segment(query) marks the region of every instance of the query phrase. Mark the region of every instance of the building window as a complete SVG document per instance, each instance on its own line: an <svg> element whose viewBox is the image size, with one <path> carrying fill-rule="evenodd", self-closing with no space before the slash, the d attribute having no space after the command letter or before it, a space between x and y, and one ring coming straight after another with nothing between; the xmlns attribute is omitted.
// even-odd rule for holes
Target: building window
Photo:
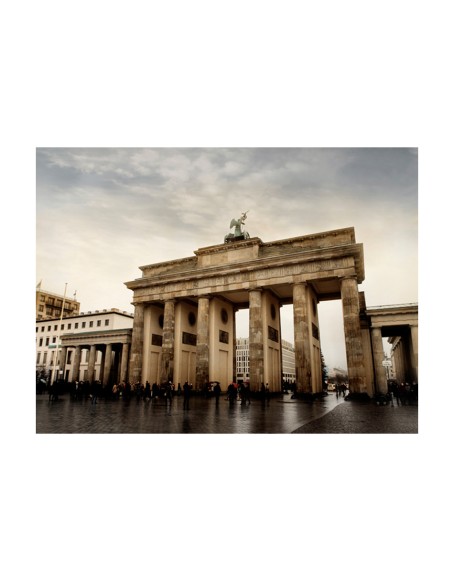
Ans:
<svg viewBox="0 0 454 582"><path fill-rule="evenodd" d="M38 333L38 329L40 328L36 327L36 333Z"/></svg>
<svg viewBox="0 0 454 582"><path fill-rule="evenodd" d="M39 309L38 307L39 312L43 312L44 310L44 305L39 305Z"/></svg>
<svg viewBox="0 0 454 582"><path fill-rule="evenodd" d="M75 324L75 329L78 329L79 325L79 324L77 321Z"/></svg>
<svg viewBox="0 0 454 582"><path fill-rule="evenodd" d="M64 330L64 324L61 325L61 330Z"/></svg>
<svg viewBox="0 0 454 582"><path fill-rule="evenodd" d="M49 344L49 336L48 338L47 336L45 345L48 346Z"/></svg>
<svg viewBox="0 0 454 582"><path fill-rule="evenodd" d="M82 322L82 328L85 328L86 326L86 322Z"/></svg>
<svg viewBox="0 0 454 582"><path fill-rule="evenodd" d="M182 342L183 344L196 346L197 342L197 335L186 332L182 332Z"/></svg>
<svg viewBox="0 0 454 582"><path fill-rule="evenodd" d="M71 363L71 361L72 351L68 351L67 360L67 364L70 365Z"/></svg>
<svg viewBox="0 0 454 582"><path fill-rule="evenodd" d="M56 324L54 327L54 331L57 331L58 327Z"/></svg>
<svg viewBox="0 0 454 582"><path fill-rule="evenodd" d="M100 327L101 325L101 320L97 320L97 327Z"/></svg>
<svg viewBox="0 0 454 582"><path fill-rule="evenodd" d="M51 326L48 326L48 327L47 331L50 332L51 330ZM44 328L42 328L42 331L44 331Z"/></svg>
<svg viewBox="0 0 454 582"><path fill-rule="evenodd" d="M229 343L229 336L228 332L223 330L219 330L219 342L227 344Z"/></svg>
<svg viewBox="0 0 454 582"><path fill-rule="evenodd" d="M43 338L40 338L39 343L39 347L42 347L43 343Z"/></svg>
<svg viewBox="0 0 454 582"><path fill-rule="evenodd" d="M68 330L72 329L71 328L71 325L73 324L69 323L68 324Z"/></svg>
<svg viewBox="0 0 454 582"><path fill-rule="evenodd" d="M53 337L52 339L52 343L56 344L56 337Z"/></svg>
<svg viewBox="0 0 454 582"><path fill-rule="evenodd" d="M41 332L44 332L44 329L46 328L42 327L41 328Z"/></svg>
<svg viewBox="0 0 454 582"><path fill-rule="evenodd" d="M36 365L37 364L41 363L40 362L41 352L38 352L37 357Z"/></svg>
<svg viewBox="0 0 454 582"><path fill-rule="evenodd" d="M46 352L44 352L43 361L43 365L46 365L47 359L47 357L48 353Z"/></svg>
<svg viewBox="0 0 454 582"><path fill-rule="evenodd" d="M93 327L93 321L91 321L90 320L89 325L90 328Z"/></svg>
<svg viewBox="0 0 454 582"><path fill-rule="evenodd" d="M108 326L109 324L109 319L106 319L105 322L105 326Z"/></svg>

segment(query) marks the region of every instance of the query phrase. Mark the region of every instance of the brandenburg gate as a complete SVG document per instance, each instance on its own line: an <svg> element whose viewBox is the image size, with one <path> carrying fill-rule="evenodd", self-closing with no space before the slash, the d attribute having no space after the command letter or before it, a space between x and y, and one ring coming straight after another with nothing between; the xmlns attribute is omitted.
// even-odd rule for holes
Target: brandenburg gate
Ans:
<svg viewBox="0 0 454 582"><path fill-rule="evenodd" d="M200 390L209 381L219 381L223 390L235 379L235 311L249 307L249 362L251 391L259 391L262 384L268 384L270 391L281 391L281 339L280 306L293 303L296 380L298 392L315 393L322 391L321 352L318 306L321 301L341 300L342 304L349 386L351 392L373 395L375 391L386 391L384 371L375 370L383 361L383 348L375 333L371 342L371 331L360 315L361 305L365 305L364 295L357 288L365 278L363 245L356 242L354 228L347 228L264 243L260 238L250 238L238 226L235 235L226 236L223 244L197 249L193 256L140 267L142 277L124 284L132 291L135 310L129 366L129 381L165 383L170 380L176 385L188 381Z"/></svg>

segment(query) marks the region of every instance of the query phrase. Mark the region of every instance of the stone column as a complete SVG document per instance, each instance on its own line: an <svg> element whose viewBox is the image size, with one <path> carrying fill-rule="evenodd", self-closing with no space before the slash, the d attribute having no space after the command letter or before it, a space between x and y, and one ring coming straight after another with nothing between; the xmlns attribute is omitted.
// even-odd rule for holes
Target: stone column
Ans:
<svg viewBox="0 0 454 582"><path fill-rule="evenodd" d="M129 350L130 344L126 343L122 345L121 354L121 358L119 374L119 378L117 378L117 382L121 382L126 381L128 368Z"/></svg>
<svg viewBox="0 0 454 582"><path fill-rule="evenodd" d="M72 379L75 383L75 381L79 381L80 372L81 352L81 346L76 346L73 367L73 375Z"/></svg>
<svg viewBox="0 0 454 582"><path fill-rule="evenodd" d="M67 348L66 346L62 346L60 354L60 359L58 368L62 370L62 372L61 379L64 380L65 378L65 368L67 357ZM59 376L60 378L60 373Z"/></svg>
<svg viewBox="0 0 454 582"><path fill-rule="evenodd" d="M102 382L102 386L107 386L109 382L110 378L111 367L112 361L112 344L107 344L105 347L104 364Z"/></svg>
<svg viewBox="0 0 454 582"><path fill-rule="evenodd" d="M95 367L97 350L95 345L90 345L89 358L88 365L87 380L90 384L91 383L93 382L95 374Z"/></svg>
<svg viewBox="0 0 454 582"><path fill-rule="evenodd" d="M196 357L196 389L200 390L204 388L209 379L209 319L210 299L207 297L200 297L198 301L197 332Z"/></svg>
<svg viewBox="0 0 454 582"><path fill-rule="evenodd" d="M381 328L372 328L371 333L373 357L375 382L375 391L379 394L386 394L388 390L386 373L385 368L382 363L384 359L383 341L382 338Z"/></svg>
<svg viewBox="0 0 454 582"><path fill-rule="evenodd" d="M308 393L312 391L310 346L309 323L309 308L307 298L307 283L295 283L293 286L293 301L295 356L295 370L297 391Z"/></svg>
<svg viewBox="0 0 454 582"><path fill-rule="evenodd" d="M352 276L341 279L341 295L342 301L347 363L349 382L349 391L352 393L367 393L367 387L365 371L364 357L361 334L359 312L359 297L356 277Z"/></svg>
<svg viewBox="0 0 454 582"><path fill-rule="evenodd" d="M413 377L413 381L418 382L418 326L410 326L411 338L411 358Z"/></svg>
<svg viewBox="0 0 454 582"><path fill-rule="evenodd" d="M237 378L237 370L236 351L237 353L236 344L236 314L237 310L234 306L233 309L233 322L232 326L233 330L233 344L232 348L233 358L233 376L230 380L229 378L229 384L231 380L232 381L236 382ZM226 388L228 387L223 387Z"/></svg>
<svg viewBox="0 0 454 582"><path fill-rule="evenodd" d="M400 337L396 343L394 349L395 373L397 382L400 383L404 380L404 371L402 359L402 341Z"/></svg>
<svg viewBox="0 0 454 582"><path fill-rule="evenodd" d="M175 326L175 300L166 300L164 307L163 338L162 343L161 369L160 372L160 383L163 384L169 381L173 381L174 363Z"/></svg>
<svg viewBox="0 0 454 582"><path fill-rule="evenodd" d="M135 306L133 326L131 350L129 364L129 381L132 385L141 380L143 357L144 329L144 304L140 303L136 303Z"/></svg>
<svg viewBox="0 0 454 582"><path fill-rule="evenodd" d="M261 385L264 381L264 355L262 319L262 290L249 290L249 367L250 389L253 391L260 391Z"/></svg>

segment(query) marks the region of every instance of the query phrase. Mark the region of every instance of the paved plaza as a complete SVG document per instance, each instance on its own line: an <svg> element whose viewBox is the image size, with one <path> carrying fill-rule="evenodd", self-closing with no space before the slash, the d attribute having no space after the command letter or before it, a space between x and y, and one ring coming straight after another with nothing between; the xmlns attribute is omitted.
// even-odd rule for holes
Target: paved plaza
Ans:
<svg viewBox="0 0 454 582"><path fill-rule="evenodd" d="M75 402L68 394L50 402L47 394L36 395L36 433L44 434L53 433L86 433L98 434L115 433L160 434L164 433L223 434L255 434L262 433L275 434L304 433L418 433L418 405L396 406L379 406L373 402L365 403L345 401L330 392L322 401L308 402L292 399L290 395L281 395L264 402L254 399L249 403L243 404L239 401L230 403L222 395L217 404L214 398L191 397L189 410L183 410L183 396L175 396L169 408L164 399L148 400L113 401L100 399L94 405L90 399Z"/></svg>

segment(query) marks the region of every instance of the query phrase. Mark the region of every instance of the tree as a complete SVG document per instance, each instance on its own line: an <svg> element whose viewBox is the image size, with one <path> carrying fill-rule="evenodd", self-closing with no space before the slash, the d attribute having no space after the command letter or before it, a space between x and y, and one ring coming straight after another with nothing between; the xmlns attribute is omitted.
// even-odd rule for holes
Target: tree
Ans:
<svg viewBox="0 0 454 582"><path fill-rule="evenodd" d="M328 370L324 359L323 352L321 352L321 367L322 385L323 389L327 388L328 380Z"/></svg>

